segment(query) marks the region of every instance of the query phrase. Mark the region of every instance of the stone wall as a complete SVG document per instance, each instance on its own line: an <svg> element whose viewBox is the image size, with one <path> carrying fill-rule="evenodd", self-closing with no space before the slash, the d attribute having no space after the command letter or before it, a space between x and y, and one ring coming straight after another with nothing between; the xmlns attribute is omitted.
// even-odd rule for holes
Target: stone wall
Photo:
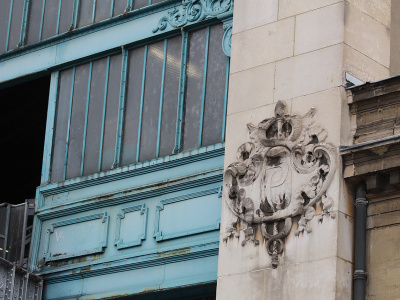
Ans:
<svg viewBox="0 0 400 300"><path fill-rule="evenodd" d="M353 266L353 207L351 199L346 196L338 151L339 145L349 145L353 143L349 110L344 89L344 74L347 72L363 81L378 80L389 76L390 58L390 1L288 0L235 0L226 135L225 175L218 274L217 299L351 299ZM328 175L322 174L316 193L323 189L322 196L317 195L312 208L274 219L280 209L288 209L296 201L304 201L303 209L314 195L304 198L304 184L312 185L314 172L304 174L292 166L290 155L276 162L269 150L273 146L282 145L293 152L295 146L290 142L302 144L305 156L310 143L331 149L320 157L315 152L313 159L321 165L328 164L331 181L327 182ZM273 208L268 216L271 202L262 209L272 191L269 179L272 168L281 168L285 160L289 168L288 175L283 177L279 192L271 198L284 198L282 208ZM323 128L316 142L306 142L302 137L293 136L296 118L303 118L298 130L306 135L316 128ZM290 130L280 137L279 129L270 135L271 141L261 141L254 132L264 132L267 136L271 130L268 126L284 128L281 122L289 124ZM291 219L290 231L281 238L282 243L276 241L268 243L268 233L274 235L285 231L285 221ZM332 207L326 202L332 198ZM278 257L278 263L274 262L274 255ZM312 119L311 125L307 122L307 118Z"/></svg>
<svg viewBox="0 0 400 300"><path fill-rule="evenodd" d="M392 194L378 197L370 197L369 201L367 225L367 269L368 273L367 290L367 299L397 299L400 294L400 286L399 282L400 274L400 253L398 250L399 246L400 228L400 199L398 194L396 195Z"/></svg>

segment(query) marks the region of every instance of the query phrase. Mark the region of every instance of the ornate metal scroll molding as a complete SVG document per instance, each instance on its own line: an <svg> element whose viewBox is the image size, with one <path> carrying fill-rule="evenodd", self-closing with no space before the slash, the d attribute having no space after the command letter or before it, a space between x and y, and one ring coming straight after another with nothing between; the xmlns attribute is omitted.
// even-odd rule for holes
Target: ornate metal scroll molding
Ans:
<svg viewBox="0 0 400 300"><path fill-rule="evenodd" d="M219 18L223 20L223 25L224 33L222 41L222 46L224 54L229 57L231 56L231 52L232 32L232 28L233 18L231 14L229 14L229 17L225 19L226 18Z"/></svg>
<svg viewBox="0 0 400 300"><path fill-rule="evenodd" d="M285 239L291 230L296 216L300 216L295 236L304 231L311 232L312 230L308 223L315 216L316 206L321 205L322 213L317 216L321 222L326 214L335 219L335 215L332 211L333 201L327 194L327 190L333 178L337 163L337 155L334 146L325 142L328 132L322 127L314 124L314 117L316 110L313 108L303 117L286 113L285 104L279 100L275 108L275 116L264 120L257 125L247 124L250 140L239 147L237 155L238 161L229 165L224 174L224 198L235 218L230 222L223 240L227 242L230 237L240 237L236 227L240 227L244 234L243 246L250 241L256 245L260 243L254 236L258 225L266 242L267 251L271 257L272 267L277 268L279 261L279 255L285 250Z"/></svg>
<svg viewBox="0 0 400 300"><path fill-rule="evenodd" d="M167 16L165 16L160 19L157 27L153 29L153 33L165 30L168 24L176 28L184 26L189 23L196 22L209 18L216 17L221 14L225 13L229 11L233 11L233 0L182 0L182 5L173 9L169 11Z"/></svg>

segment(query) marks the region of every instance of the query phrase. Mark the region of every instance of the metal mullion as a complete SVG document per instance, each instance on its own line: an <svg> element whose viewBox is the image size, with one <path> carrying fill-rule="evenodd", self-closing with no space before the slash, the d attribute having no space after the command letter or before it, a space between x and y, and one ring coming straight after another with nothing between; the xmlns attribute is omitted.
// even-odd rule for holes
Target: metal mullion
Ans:
<svg viewBox="0 0 400 300"><path fill-rule="evenodd" d="M133 0L127 0L127 5L126 12L127 12L133 9Z"/></svg>
<svg viewBox="0 0 400 300"><path fill-rule="evenodd" d="M204 113L205 99L206 90L207 76L208 59L209 45L210 28L208 25L207 30L206 36L205 55L204 63L203 78L202 95L201 106L200 119L199 132L199 136L198 147L201 147L202 137Z"/></svg>
<svg viewBox="0 0 400 300"><path fill-rule="evenodd" d="M229 82L229 75L230 63L230 59L227 55L226 70L225 83L224 102L223 116L222 133L222 137L221 141L224 142L225 138L226 121L227 105L228 94Z"/></svg>
<svg viewBox="0 0 400 300"><path fill-rule="evenodd" d="M73 11L73 21L72 25L73 29L77 28L77 23L79 7L79 0L74 0Z"/></svg>
<svg viewBox="0 0 400 300"><path fill-rule="evenodd" d="M137 143L136 162L139 162L140 146L141 132L142 118L143 112L144 94L145 84L146 70L147 58L148 46L146 45L145 44L144 53L143 67L142 76L141 97L140 102L139 117Z"/></svg>
<svg viewBox="0 0 400 300"><path fill-rule="evenodd" d="M26 202L25 201L24 219L23 227L23 231L21 247L20 260L20 265L18 266L22 267L23 266L23 262L25 251L25 246L26 232L28 213L28 203Z"/></svg>
<svg viewBox="0 0 400 300"><path fill-rule="evenodd" d="M9 39L10 32L11 26L12 15L13 9L13 0L11 0L10 7L9 16L7 32L6 45L5 49L6 53L8 51Z"/></svg>
<svg viewBox="0 0 400 300"><path fill-rule="evenodd" d="M64 167L63 180L65 180L66 176L67 167L68 151L69 144L70 130L71 121L72 107L73 101L74 85L75 71L75 67L73 67L73 71L71 85L71 90L70 101L69 112L67 129L66 146L64 162Z"/></svg>
<svg viewBox="0 0 400 300"><path fill-rule="evenodd" d="M44 20L45 8L46 0L43 0L42 5L42 9L41 20L39 32L39 41L41 41L42 35L43 26Z"/></svg>
<svg viewBox="0 0 400 300"><path fill-rule="evenodd" d="M81 167L80 174L81 176L83 175L84 161L85 155L85 151L87 132L88 114L89 110L90 94L91 86L92 70L93 66L93 62L91 60L89 67L89 74L87 92L86 108L85 115L84 132L83 139L82 152L81 163Z"/></svg>
<svg viewBox="0 0 400 300"><path fill-rule="evenodd" d="M124 112L125 100L126 87L127 71L128 55L128 51L122 46L122 59L123 59L122 63L120 92L120 96L118 116L116 143L114 161L112 169L118 167L120 162L121 152L122 131L123 127Z"/></svg>
<svg viewBox="0 0 400 300"><path fill-rule="evenodd" d="M25 0L24 2L23 13L23 17L22 21L20 39L19 46L21 46L25 45L26 34L27 28L28 15L29 9L30 0Z"/></svg>
<svg viewBox="0 0 400 300"><path fill-rule="evenodd" d="M161 120L162 116L163 96L164 91L165 73L166 66L167 52L167 39L165 39L164 42L164 55L163 59L162 76L161 84L160 99L159 112L158 127L157 140L156 157L159 157L160 137L161 133Z"/></svg>
<svg viewBox="0 0 400 300"><path fill-rule="evenodd" d="M4 245L3 254L3 258L6 259L8 237L8 233L10 220L10 214L11 208L9 204L7 207L6 225L5 230Z"/></svg>
<svg viewBox="0 0 400 300"><path fill-rule="evenodd" d="M100 172L101 168L102 157L103 147L104 136L105 124L106 111L107 101L108 86L109 76L110 60L110 56L108 56L107 59L107 65L106 72L105 85L104 92L103 109L102 120L101 137L100 142L99 157L98 168L98 172Z"/></svg>
<svg viewBox="0 0 400 300"><path fill-rule="evenodd" d="M96 4L97 0L93 0L93 4L92 17L92 25L95 21L96 6Z"/></svg>
<svg viewBox="0 0 400 300"><path fill-rule="evenodd" d="M56 35L60 34L59 33L59 29L60 21L61 10L62 0L59 0L59 4L58 11L57 20Z"/></svg>
<svg viewBox="0 0 400 300"><path fill-rule="evenodd" d="M59 72L57 71L51 74L50 88L49 95L47 115L45 137L43 155L42 170L41 181L41 185L50 182L50 175L52 152L54 132L54 127L56 111L57 101L58 88L59 84Z"/></svg>
<svg viewBox="0 0 400 300"><path fill-rule="evenodd" d="M175 142L174 153L178 153L181 147L182 133L183 114L185 91L186 74L187 60L188 36L188 32L182 29L182 40L181 61L180 80L177 113L176 134L175 138Z"/></svg>
<svg viewBox="0 0 400 300"><path fill-rule="evenodd" d="M113 13L115 0L112 0L111 3L110 14L110 18L114 17L113 16Z"/></svg>

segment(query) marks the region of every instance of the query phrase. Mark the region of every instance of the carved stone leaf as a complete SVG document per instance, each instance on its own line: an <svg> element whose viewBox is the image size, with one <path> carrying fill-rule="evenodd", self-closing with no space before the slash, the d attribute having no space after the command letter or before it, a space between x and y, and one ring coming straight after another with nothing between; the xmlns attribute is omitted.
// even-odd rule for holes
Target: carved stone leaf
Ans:
<svg viewBox="0 0 400 300"><path fill-rule="evenodd" d="M327 139L327 132L323 127L314 125L315 108L313 108L302 118L296 115L286 114L285 103L279 102L275 109L275 116L262 120L258 125L248 124L250 142L243 144L238 150L237 162L229 165L224 176L224 195L229 207L232 212L241 222L244 235L243 246L249 241L258 244L254 238L255 226L260 226L261 232L266 242L267 251L271 258L271 264L274 268L278 266L279 256L284 250L285 239L290 231L294 217L300 216L296 236L305 231L310 233L312 230L308 223L315 215L315 206L320 200L323 207L323 215L329 214L333 218L333 201L326 193L335 173L337 162L336 148L331 145L323 142ZM228 234L233 234L232 227L228 227ZM283 219L286 225L281 228Z"/></svg>

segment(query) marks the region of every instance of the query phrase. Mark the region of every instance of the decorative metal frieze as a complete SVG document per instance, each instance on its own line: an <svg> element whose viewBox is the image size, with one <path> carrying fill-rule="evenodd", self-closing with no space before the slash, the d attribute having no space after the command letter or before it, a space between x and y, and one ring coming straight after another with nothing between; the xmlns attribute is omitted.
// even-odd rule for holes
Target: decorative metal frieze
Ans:
<svg viewBox="0 0 400 300"><path fill-rule="evenodd" d="M184 26L189 23L197 22L209 18L216 17L219 15L227 12L233 10L233 0L182 0L182 5L173 9L168 12L167 16L165 16L160 19L157 27L153 29L153 33L165 30L168 24L176 28Z"/></svg>
<svg viewBox="0 0 400 300"><path fill-rule="evenodd" d="M231 56L231 52L232 32L232 27L233 19L231 16L230 18L223 20L223 25L224 33L222 41L222 45L223 51L229 58Z"/></svg>
<svg viewBox="0 0 400 300"><path fill-rule="evenodd" d="M237 228L241 228L244 234L243 246L250 241L257 245L261 243L254 237L258 225L266 242L267 251L271 257L271 263L274 268L278 267L279 256L285 249L285 240L292 228L292 224L297 222L298 227L294 235L298 235L304 231L311 232L312 230L308 223L315 216L317 204L322 206L322 213L317 216L321 222L326 214L335 219L335 215L332 211L333 201L327 194L327 189L333 178L337 163L337 155L334 146L324 142L327 137L327 131L322 127L314 124L314 116L316 111L313 107L304 117L286 113L285 104L279 100L275 108L275 117L265 119L257 125L248 124L250 141L240 146L237 155L238 161L229 165L224 174L224 197L228 206L235 217L229 224L223 240L227 241L232 236L240 237Z"/></svg>

